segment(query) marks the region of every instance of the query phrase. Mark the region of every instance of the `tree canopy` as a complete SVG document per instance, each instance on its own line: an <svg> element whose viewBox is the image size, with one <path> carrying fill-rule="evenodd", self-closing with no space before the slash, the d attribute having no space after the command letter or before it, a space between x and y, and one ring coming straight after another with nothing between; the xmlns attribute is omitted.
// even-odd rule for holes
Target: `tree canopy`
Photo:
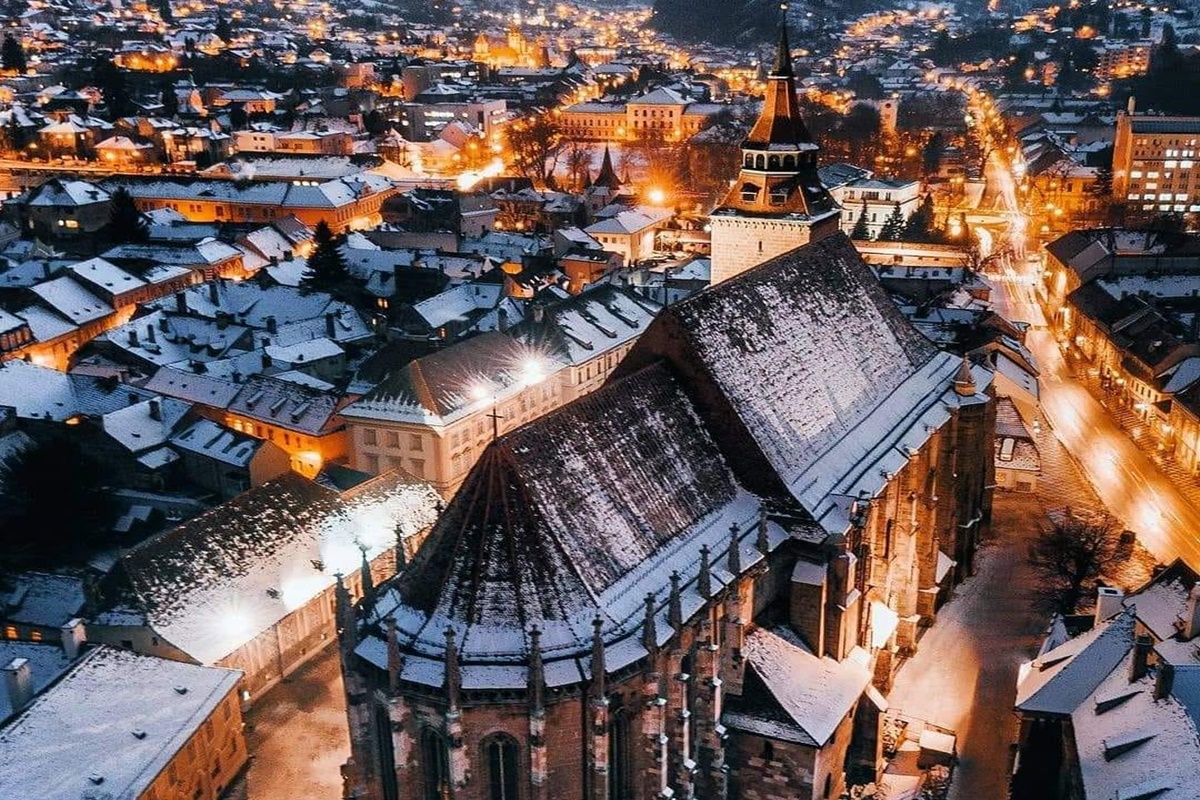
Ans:
<svg viewBox="0 0 1200 800"><path fill-rule="evenodd" d="M0 46L0 62L5 70L11 70L23 74L27 68L27 58L22 44L11 32L5 34L3 42Z"/></svg>
<svg viewBox="0 0 1200 800"><path fill-rule="evenodd" d="M77 443L65 438L56 439L16 452L0 463L0 568L15 570L49 567L83 559L99 548L108 545L116 509L104 484L104 473Z"/></svg>
<svg viewBox="0 0 1200 800"><path fill-rule="evenodd" d="M148 238L148 224L146 218L137 207L129 191L123 186L117 188L111 196L109 221L105 229L106 236L110 242L119 243L142 242Z"/></svg>
<svg viewBox="0 0 1200 800"><path fill-rule="evenodd" d="M341 238L334 236L329 225L323 220L317 224L314 234L314 248L306 263L306 268L301 281L301 288L308 292L319 291L341 295L346 289L351 276L344 257L340 250Z"/></svg>

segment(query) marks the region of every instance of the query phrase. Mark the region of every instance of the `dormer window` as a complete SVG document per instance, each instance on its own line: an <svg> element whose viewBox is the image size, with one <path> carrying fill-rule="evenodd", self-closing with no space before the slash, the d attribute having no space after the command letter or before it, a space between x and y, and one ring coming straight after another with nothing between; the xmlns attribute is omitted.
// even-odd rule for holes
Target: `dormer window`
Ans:
<svg viewBox="0 0 1200 800"><path fill-rule="evenodd" d="M752 184L743 184L741 191L741 198L743 202L752 203L756 201L758 196L758 187Z"/></svg>
<svg viewBox="0 0 1200 800"><path fill-rule="evenodd" d="M788 196L788 190L781 188L773 188L770 193L770 205L782 205L786 203Z"/></svg>

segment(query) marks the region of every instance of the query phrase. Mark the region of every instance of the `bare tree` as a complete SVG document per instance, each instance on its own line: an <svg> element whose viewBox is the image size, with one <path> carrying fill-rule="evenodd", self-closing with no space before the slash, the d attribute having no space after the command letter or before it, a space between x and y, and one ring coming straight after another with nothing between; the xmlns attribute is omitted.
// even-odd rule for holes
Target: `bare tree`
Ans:
<svg viewBox="0 0 1200 800"><path fill-rule="evenodd" d="M573 191L581 191L585 188L590 175L591 159L592 159L591 148L585 143L573 140L567 147L565 153L565 165L567 169L570 181L570 186Z"/></svg>
<svg viewBox="0 0 1200 800"><path fill-rule="evenodd" d="M548 114L542 114L526 120L517 121L508 126L507 137L514 168L522 175L533 181L539 186L547 186L557 166L558 159L565 145L565 141L560 125Z"/></svg>
<svg viewBox="0 0 1200 800"><path fill-rule="evenodd" d="M1122 540L1123 528L1116 519L1105 513L1074 512L1069 507L1062 512L1051 515L1051 526L1041 533L1031 546L1028 560L1043 578L1042 588L1047 598L1062 614L1074 614L1082 598L1091 594L1097 582L1107 569L1122 559Z"/></svg>

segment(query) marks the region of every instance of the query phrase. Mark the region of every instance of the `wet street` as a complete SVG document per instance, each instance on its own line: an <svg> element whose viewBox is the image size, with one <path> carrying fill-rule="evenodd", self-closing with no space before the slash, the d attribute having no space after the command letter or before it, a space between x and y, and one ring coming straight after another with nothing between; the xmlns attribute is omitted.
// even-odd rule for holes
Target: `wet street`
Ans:
<svg viewBox="0 0 1200 800"><path fill-rule="evenodd" d="M1007 297L996 297L998 309L1011 319L1031 322L1035 326L1028 334L1026 343L1035 356L1041 371L1041 410L1060 440L1081 465L1087 477L1108 509L1139 535L1140 541L1161 561L1167 562L1180 555L1190 563L1200 565L1200 514L1175 485L1118 425L1108 412L1071 373L1052 334L1045 324L1033 294L1032 277L1010 272L997 282Z"/></svg>

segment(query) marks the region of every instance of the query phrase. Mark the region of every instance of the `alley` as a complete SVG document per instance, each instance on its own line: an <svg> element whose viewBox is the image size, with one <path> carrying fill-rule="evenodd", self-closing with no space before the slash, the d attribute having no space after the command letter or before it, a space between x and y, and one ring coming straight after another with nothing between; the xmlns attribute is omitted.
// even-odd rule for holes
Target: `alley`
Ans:
<svg viewBox="0 0 1200 800"><path fill-rule="evenodd" d="M950 795L952 799L1003 798L1007 792L1008 746L1016 737L1015 719L1011 713L1018 665L1029 657L1047 623L1046 617L1032 608L1031 597L1036 578L1026 559L1026 550L1042 515L1041 505L1033 495L1003 493L996 496L992 538L979 559L977 573L955 591L954 599L939 612L936 624L921 638L916 656L902 667L888 703L902 714L956 730L960 755Z"/></svg>
<svg viewBox="0 0 1200 800"><path fill-rule="evenodd" d="M246 716L246 739L253 757L234 797L244 800L337 800L342 796L340 768L350 754L337 647L329 647L311 662L270 691Z"/></svg>

